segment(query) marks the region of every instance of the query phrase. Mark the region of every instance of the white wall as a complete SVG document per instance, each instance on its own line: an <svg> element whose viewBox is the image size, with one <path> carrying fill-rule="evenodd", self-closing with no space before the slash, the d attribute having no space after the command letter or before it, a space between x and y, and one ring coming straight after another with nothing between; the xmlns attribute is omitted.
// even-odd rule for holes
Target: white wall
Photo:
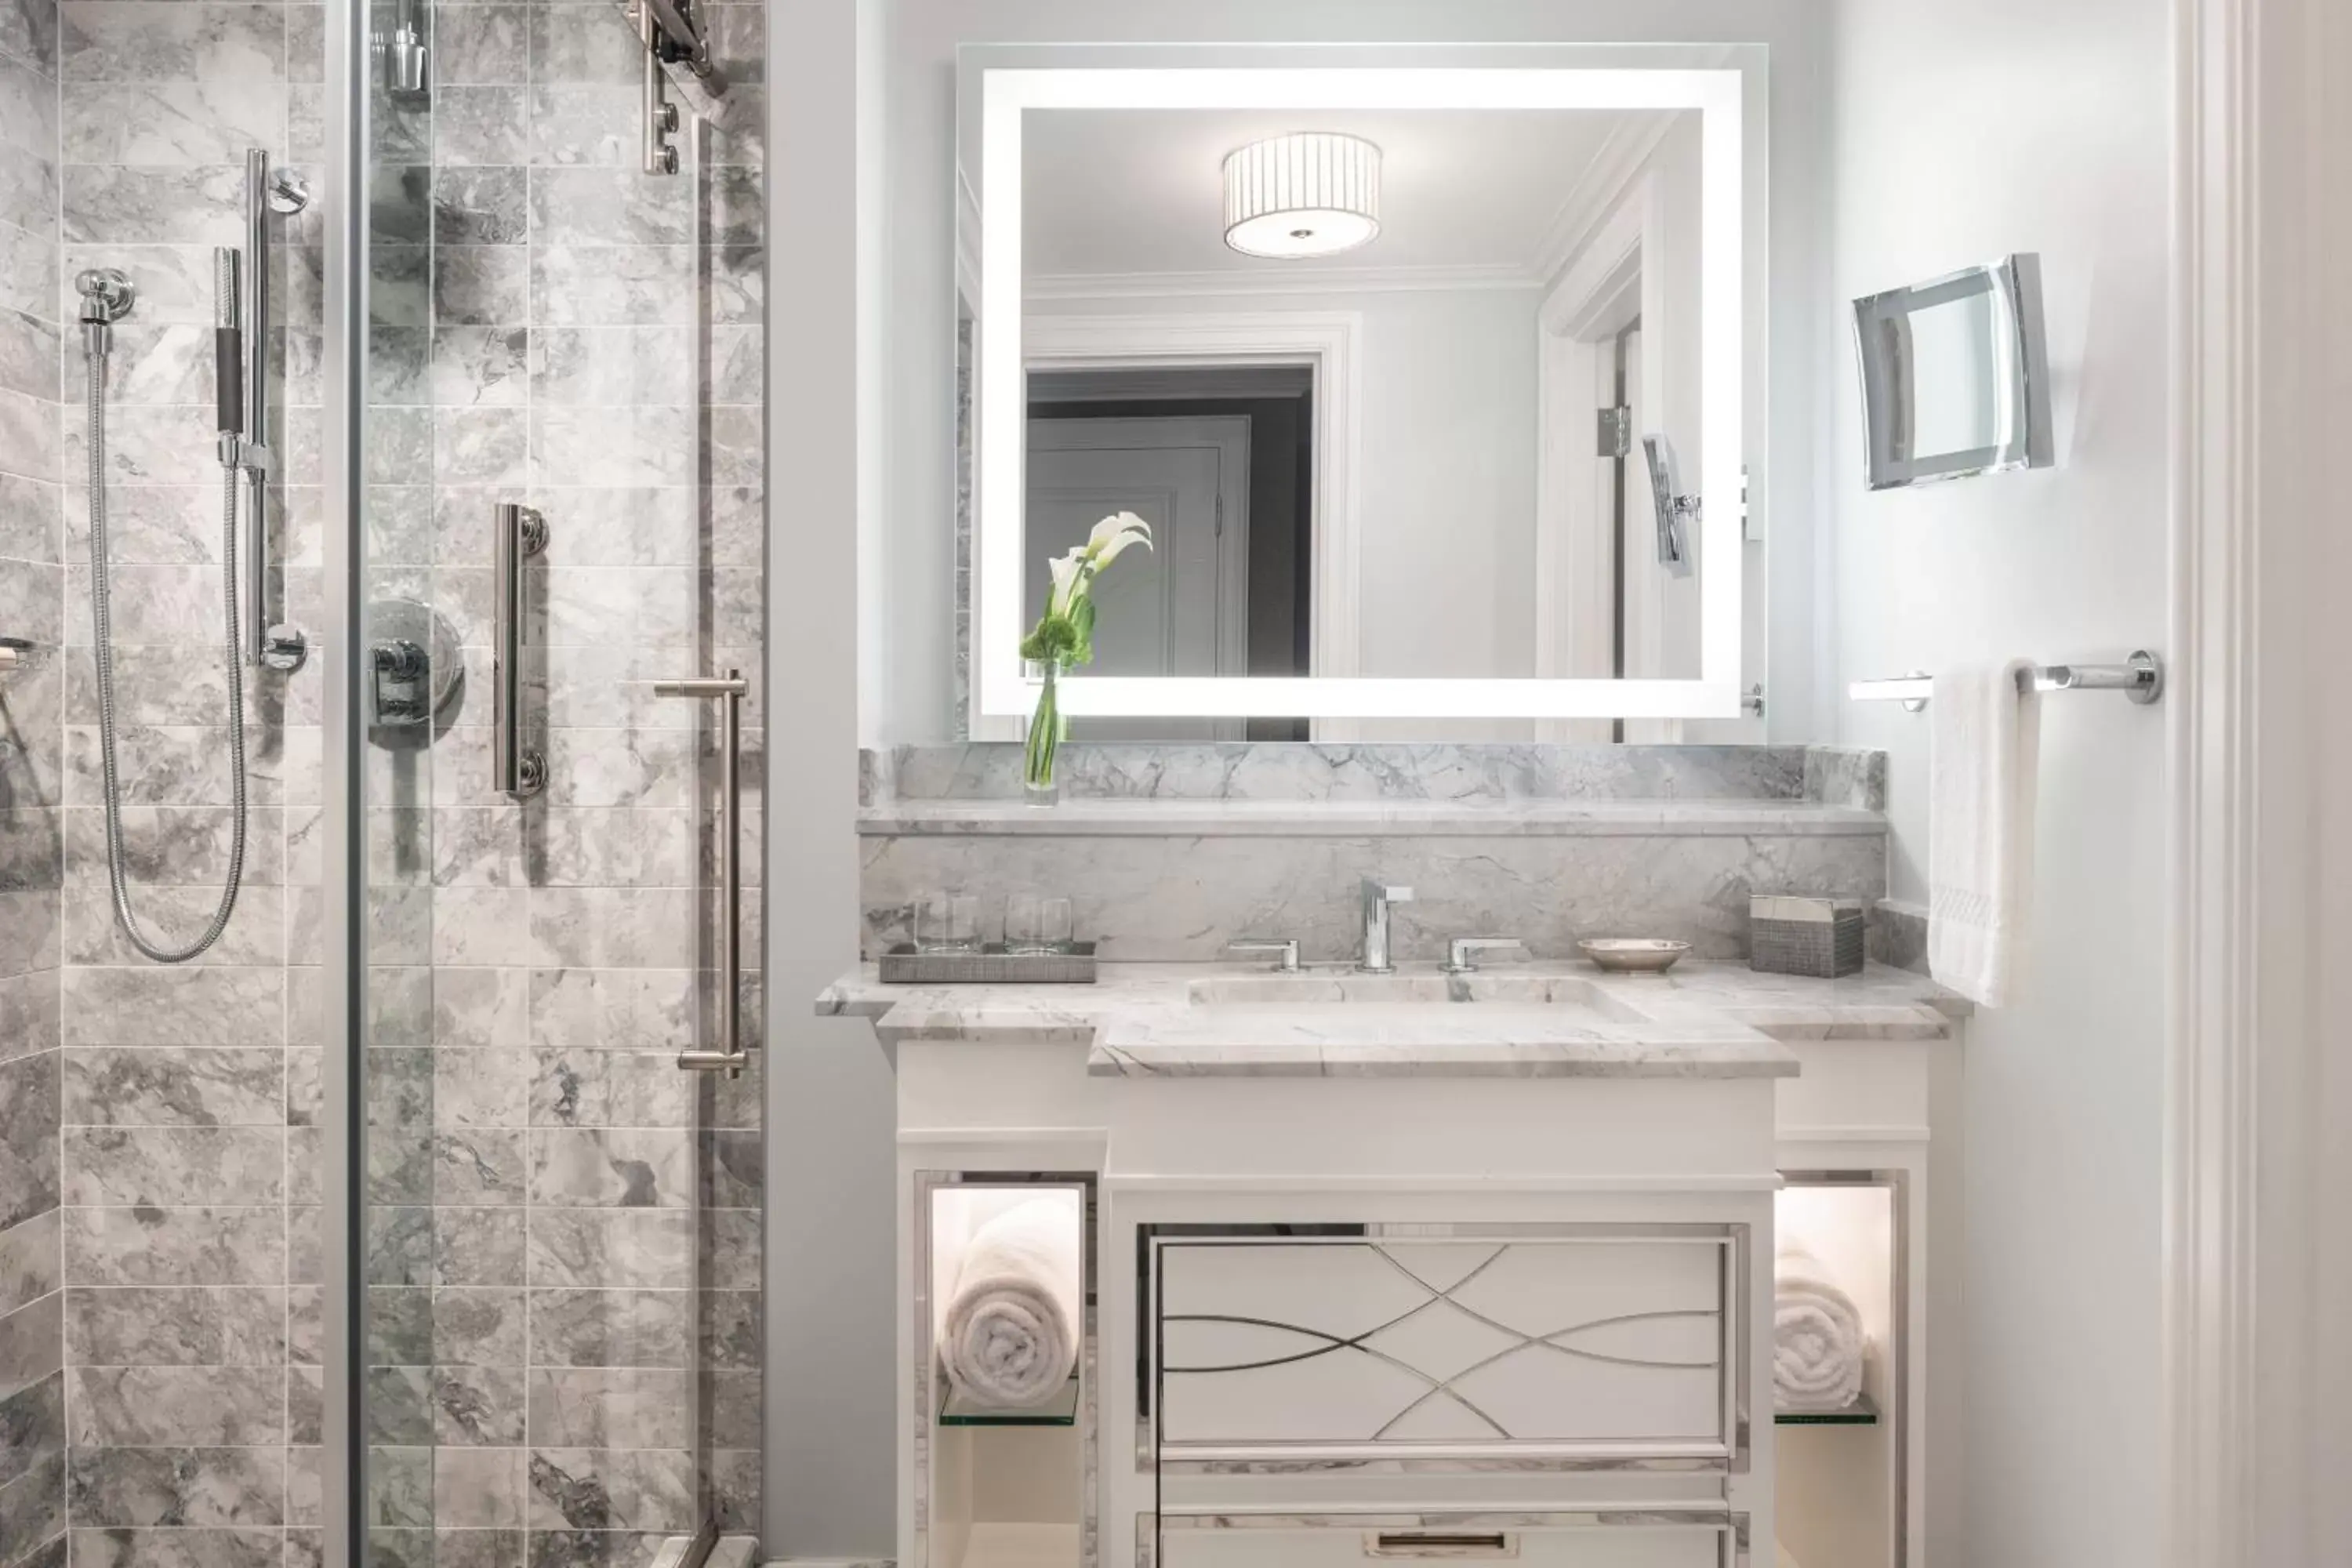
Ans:
<svg viewBox="0 0 2352 1568"><path fill-rule="evenodd" d="M1536 292L1529 288L1340 293L1032 300L1032 313L1143 315L1289 311L1349 312L1360 316L1360 673L1370 676L1522 676L1533 673L1533 536L1536 401Z"/></svg>
<svg viewBox="0 0 2352 1568"><path fill-rule="evenodd" d="M2028 248L2044 256L2060 467L1873 497L1864 492L1852 350L1836 315L1819 339L1830 445L1822 468L1831 517L1837 681L1998 658L2110 659L2166 637L2168 8L2147 0L1841 0L1832 7L1831 311L1853 297ZM1947 1272L1930 1307L1947 1351L1958 1334L1964 1378L1948 1357L1929 1386L1939 1421L1934 1562L2028 1568L2156 1561L2158 1448L2164 742L2162 713L2095 693L2053 697L2043 710L2032 970L2014 1005L1974 1020L1952 1090L1964 1112L1970 1159L1935 1173L1966 1207L1958 1299ZM1928 836L1927 721L1893 705L1838 703L1837 739L1890 752L1895 896L1921 898Z"/></svg>

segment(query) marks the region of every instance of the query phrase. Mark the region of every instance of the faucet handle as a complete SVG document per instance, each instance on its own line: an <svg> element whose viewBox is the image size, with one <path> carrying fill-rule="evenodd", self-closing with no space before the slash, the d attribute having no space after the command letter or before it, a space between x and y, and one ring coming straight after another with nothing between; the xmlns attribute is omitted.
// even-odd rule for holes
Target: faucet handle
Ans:
<svg viewBox="0 0 2352 1568"><path fill-rule="evenodd" d="M1475 954L1481 952L1512 949L1524 950L1524 943L1518 939L1497 937L1459 937L1449 940L1448 958L1444 966L1445 973L1466 974L1476 973Z"/></svg>
<svg viewBox="0 0 2352 1568"><path fill-rule="evenodd" d="M1409 885L1394 885L1382 883L1378 879L1367 876L1361 879L1361 889L1367 899L1376 899L1388 903L1400 903L1415 901L1414 889Z"/></svg>
<svg viewBox="0 0 2352 1568"><path fill-rule="evenodd" d="M1282 973L1296 973L1300 972L1300 944L1297 939L1244 937L1230 941L1226 945L1227 951L1234 952L1262 952L1276 954L1276 969Z"/></svg>

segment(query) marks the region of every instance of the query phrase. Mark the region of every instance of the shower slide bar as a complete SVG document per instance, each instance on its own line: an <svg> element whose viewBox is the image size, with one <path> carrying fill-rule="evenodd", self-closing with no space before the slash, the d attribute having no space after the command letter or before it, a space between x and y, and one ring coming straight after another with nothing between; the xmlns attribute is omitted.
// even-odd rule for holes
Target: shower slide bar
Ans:
<svg viewBox="0 0 2352 1568"><path fill-rule="evenodd" d="M2161 661L2148 650L2135 650L2122 665L2055 664L2035 666L2019 672L2017 682L2021 693L2068 690L2119 690L2134 704L2151 704L2160 700L2165 683ZM1849 696L1853 701L1894 700L1913 713L1925 710L1933 695L1933 679L1923 672L1916 671L1899 678L1857 681L1850 684Z"/></svg>
<svg viewBox="0 0 2352 1568"><path fill-rule="evenodd" d="M272 175L268 153L255 147L247 155L245 191L246 243L242 256L233 247L215 249L215 353L218 452L222 466L238 477L247 490L247 547L244 553L246 662L284 673L299 668L308 654L308 637L291 624L272 623L266 612L271 563L270 482L278 458L268 443L268 367L272 328L269 283L270 216L298 214L309 205L309 189L300 176L286 170Z"/></svg>

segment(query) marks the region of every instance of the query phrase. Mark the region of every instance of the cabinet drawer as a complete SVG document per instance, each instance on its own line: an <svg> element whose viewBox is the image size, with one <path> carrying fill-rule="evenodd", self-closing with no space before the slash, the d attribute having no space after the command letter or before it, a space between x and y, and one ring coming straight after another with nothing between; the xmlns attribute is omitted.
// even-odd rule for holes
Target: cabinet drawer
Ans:
<svg viewBox="0 0 2352 1568"><path fill-rule="evenodd" d="M1723 1462L1736 1437L1738 1335L1732 1331L1739 1238L1731 1227L1597 1227L1572 1235L1354 1235L1305 1238L1229 1236L1158 1239L1153 1256L1154 1389L1146 1392L1161 1458L1275 1459L1286 1452L1401 1457L1490 1450L1515 1458L1528 1445L1570 1458Z"/></svg>
<svg viewBox="0 0 2352 1568"><path fill-rule="evenodd" d="M1725 1513L1661 1511L1655 1513L1399 1515L1169 1515L1160 1521L1158 1568L1410 1568L1414 1564L1495 1563L1523 1568L1724 1568L1737 1562L1739 1522Z"/></svg>

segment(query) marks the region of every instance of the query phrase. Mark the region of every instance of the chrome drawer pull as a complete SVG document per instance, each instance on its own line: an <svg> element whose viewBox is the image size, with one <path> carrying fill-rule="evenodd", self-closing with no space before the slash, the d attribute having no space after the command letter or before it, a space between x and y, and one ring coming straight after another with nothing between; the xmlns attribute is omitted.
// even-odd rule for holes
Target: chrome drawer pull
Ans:
<svg viewBox="0 0 2352 1568"><path fill-rule="evenodd" d="M1495 1560L1516 1559L1519 1554L1517 1537L1504 1532L1469 1532L1433 1531L1368 1532L1364 1539L1364 1556L1378 1559L1402 1559Z"/></svg>

